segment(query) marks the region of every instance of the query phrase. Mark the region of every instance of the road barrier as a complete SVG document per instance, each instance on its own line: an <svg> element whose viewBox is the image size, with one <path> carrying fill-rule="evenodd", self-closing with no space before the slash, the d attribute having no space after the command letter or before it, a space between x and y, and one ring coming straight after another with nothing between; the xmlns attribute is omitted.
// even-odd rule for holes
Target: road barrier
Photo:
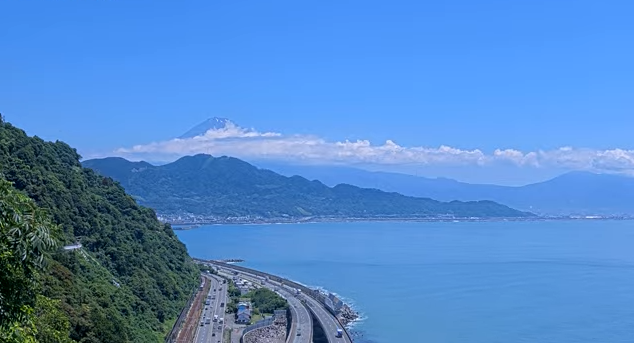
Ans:
<svg viewBox="0 0 634 343"><path fill-rule="evenodd" d="M273 324L275 320L275 318L271 317L264 319L258 321L253 324L246 327L243 331L243 336L247 334L249 332L253 330Z"/></svg>
<svg viewBox="0 0 634 343"><path fill-rule="evenodd" d="M165 343L173 343L177 342L178 335L181 328L189 310L199 290L197 289L200 287L194 287L190 296L186 304L181 311L169 334L165 337ZM202 278L201 277L201 282L204 282Z"/></svg>

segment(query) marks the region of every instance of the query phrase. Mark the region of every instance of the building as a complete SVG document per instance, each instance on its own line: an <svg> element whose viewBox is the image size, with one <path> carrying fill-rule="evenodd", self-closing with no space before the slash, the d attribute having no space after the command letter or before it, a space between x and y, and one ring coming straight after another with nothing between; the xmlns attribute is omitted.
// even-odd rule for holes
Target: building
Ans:
<svg viewBox="0 0 634 343"><path fill-rule="evenodd" d="M249 324L251 321L251 315L250 304L245 302L240 302L237 307L236 322L236 323L241 324Z"/></svg>
<svg viewBox="0 0 634 343"><path fill-rule="evenodd" d="M253 284L246 280L240 279L236 281L236 286L240 291L242 296L243 295L244 295L255 288Z"/></svg>
<svg viewBox="0 0 634 343"><path fill-rule="evenodd" d="M236 324L249 324L251 321L251 314L250 310L247 309L237 314Z"/></svg>
<svg viewBox="0 0 634 343"><path fill-rule="evenodd" d="M251 313L250 309L243 309L237 313L236 323L241 324L249 324L251 321Z"/></svg>
<svg viewBox="0 0 634 343"><path fill-rule="evenodd" d="M237 312L238 312L242 311L246 309L250 309L250 304L246 302L240 302L237 306Z"/></svg>

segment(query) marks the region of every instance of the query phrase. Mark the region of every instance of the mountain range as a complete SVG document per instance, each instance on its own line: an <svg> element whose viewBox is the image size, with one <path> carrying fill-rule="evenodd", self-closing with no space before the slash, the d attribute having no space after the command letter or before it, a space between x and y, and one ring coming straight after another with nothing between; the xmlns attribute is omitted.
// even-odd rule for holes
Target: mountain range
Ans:
<svg viewBox="0 0 634 343"><path fill-rule="evenodd" d="M204 154L184 157L166 165L156 166L143 162L131 162L121 158L108 158L83 161L83 166L94 170L119 182L140 204L153 208L161 214L191 213L197 215L224 217L251 216L266 218L295 217L335 217L339 218L362 217L403 217L419 218L445 216L454 217L527 217L534 216L491 201L459 201L441 202L427 198L411 197L395 193L343 184L329 187L316 180L310 181L300 176L284 176L269 170L258 168L240 159L229 157L214 157Z"/></svg>
<svg viewBox="0 0 634 343"><path fill-rule="evenodd" d="M566 173L546 181L520 186L505 186L490 184L476 184L462 182L447 178L431 178L399 173L371 171L353 167L318 165L301 165L290 162L273 162L269 160L250 160L257 166L290 177L298 175L310 180L318 180L327 186L334 187L340 184L346 184L364 188L378 189L387 192L394 192L413 197L429 198L446 202L455 200L464 201L488 200L504 204L514 208L543 215L578 215L582 216L595 215L609 216L634 215L634 178L620 175L600 174L578 171ZM225 118L213 117L200 123L178 138L189 138L202 135L208 131L222 129L235 123ZM104 174L122 181L121 171L126 173L127 166L117 166L124 162L110 161L109 164L100 165ZM139 162L135 169L152 168L151 163Z"/></svg>
<svg viewBox="0 0 634 343"><path fill-rule="evenodd" d="M397 173L377 172L348 167L296 165L281 163L262 162L255 165L273 170L283 175L301 175L308 179L317 179L330 186L346 182L360 187L375 188L390 192L397 192L408 196L427 197L442 201L458 200L462 201L489 200L497 202L522 210L544 215L634 215L634 178L619 175L601 174L580 171L567 173L546 181L522 186L505 186L467 183L445 178L429 178Z"/></svg>

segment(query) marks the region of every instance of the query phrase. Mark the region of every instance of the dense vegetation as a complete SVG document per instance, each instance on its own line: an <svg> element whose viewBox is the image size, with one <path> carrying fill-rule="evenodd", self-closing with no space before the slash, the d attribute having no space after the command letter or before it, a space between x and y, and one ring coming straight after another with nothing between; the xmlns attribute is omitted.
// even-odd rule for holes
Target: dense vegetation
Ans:
<svg viewBox="0 0 634 343"><path fill-rule="evenodd" d="M46 142L36 137L29 137L21 130L0 120L0 173L3 178L13 183L13 187L30 198L50 219L55 237L61 244L82 243L82 248L70 251L55 249L49 258L42 252L42 260L48 260L47 267L38 272L27 266L17 267L15 257L7 254L3 247L0 268L3 288L8 284L4 278L25 275L34 281L28 292L19 295L38 294L24 305L27 312L34 308L36 318L61 320L45 327L64 329L67 322L70 339L79 342L156 342L161 340L197 282L198 271L170 227L157 221L154 211L140 206L114 181L81 166L77 152L63 142ZM41 330L39 342L58 342L53 338L60 330Z"/></svg>
<svg viewBox="0 0 634 343"><path fill-rule="evenodd" d="M521 217L530 215L490 201L458 202L441 202L426 198L407 197L396 193L389 193L373 189L365 189L343 184L330 188L317 181L310 181L298 176L286 177L267 170L259 169L239 159L228 157L217 158L202 154L183 158L167 165L153 166L144 162L130 162L120 158L110 158L85 161L84 165L118 181L142 204L153 208L161 214L191 213L201 215L222 217L253 216L268 218L320 216L345 217L366 217L387 216L410 217L450 216L463 217Z"/></svg>
<svg viewBox="0 0 634 343"><path fill-rule="evenodd" d="M241 296L241 291L237 288L232 280L228 280L227 288L227 292L229 297L229 301L226 305L226 309L228 313L236 313L237 311L237 306L240 300Z"/></svg>
<svg viewBox="0 0 634 343"><path fill-rule="evenodd" d="M0 179L0 342L18 343L23 342L54 342L61 343L70 342L69 335L70 325L68 319L61 311L59 302L38 294L40 289L39 274L44 269L50 253L57 247L56 235L58 227L53 224L45 213L34 204L32 200L15 190L9 182Z"/></svg>
<svg viewBox="0 0 634 343"><path fill-rule="evenodd" d="M237 305L242 301L250 301L252 305L252 314L256 316L262 314L272 314L276 310L287 309L289 305L286 300L270 289L262 287L251 291L243 296L240 291L230 279L229 281L227 289L230 299L227 305L227 313L234 313L237 317Z"/></svg>
<svg viewBox="0 0 634 343"><path fill-rule="evenodd" d="M260 313L267 313L271 314L275 311L273 310L288 309L288 302L273 291L267 288L258 288L258 289L251 291L244 296L250 299L254 307L257 308Z"/></svg>

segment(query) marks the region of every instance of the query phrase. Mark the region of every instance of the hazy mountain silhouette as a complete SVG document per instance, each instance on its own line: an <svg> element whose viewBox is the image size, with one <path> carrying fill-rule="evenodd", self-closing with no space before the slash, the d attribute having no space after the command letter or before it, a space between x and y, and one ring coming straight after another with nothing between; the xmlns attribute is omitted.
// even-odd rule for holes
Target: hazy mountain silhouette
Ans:
<svg viewBox="0 0 634 343"><path fill-rule="evenodd" d="M408 196L427 197L442 201L459 200L463 201L484 200L491 200L519 209L544 214L612 215L627 214L634 214L634 178L625 176L584 172L570 172L547 181L517 187L466 183L444 178L429 178L397 173L375 172L354 168L326 166L305 166L280 163L263 163L256 164L286 175L300 175L308 179L317 179L327 185L332 186L341 183L346 183L362 187L375 188L390 192L397 192Z"/></svg>

